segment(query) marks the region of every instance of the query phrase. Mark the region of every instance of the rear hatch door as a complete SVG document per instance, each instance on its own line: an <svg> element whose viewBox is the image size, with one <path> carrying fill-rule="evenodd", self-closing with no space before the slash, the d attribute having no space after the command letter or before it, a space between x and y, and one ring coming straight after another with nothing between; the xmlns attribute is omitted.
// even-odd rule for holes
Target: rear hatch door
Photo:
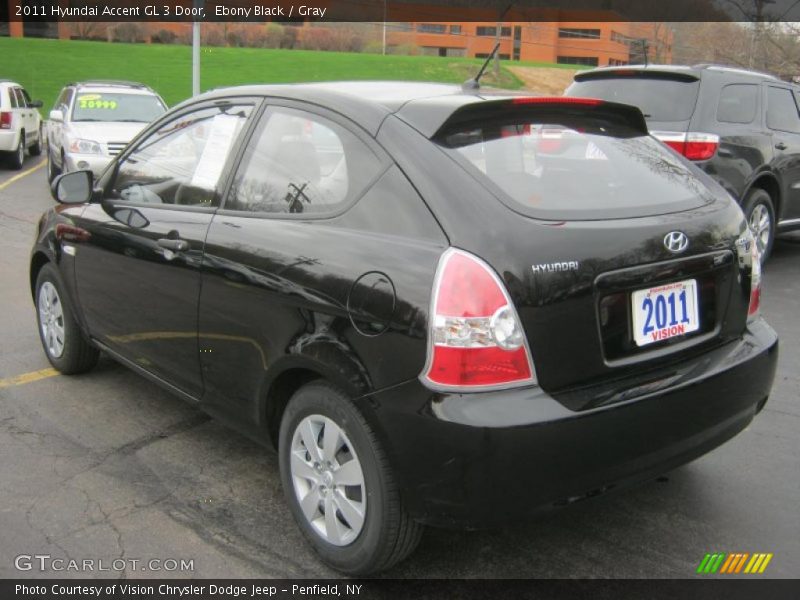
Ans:
<svg viewBox="0 0 800 600"><path fill-rule="evenodd" d="M453 244L481 255L497 270L512 295L527 335L540 385L549 392L563 396L574 409L596 401L580 394L580 389L646 372L739 336L745 325L749 289L743 289L734 243L745 227L740 210L718 186L699 170L646 134L646 127L631 107L571 98L497 102L467 107L452 117L432 139L502 205L489 201L472 207L464 221L501 235L478 236L449 231Z"/></svg>

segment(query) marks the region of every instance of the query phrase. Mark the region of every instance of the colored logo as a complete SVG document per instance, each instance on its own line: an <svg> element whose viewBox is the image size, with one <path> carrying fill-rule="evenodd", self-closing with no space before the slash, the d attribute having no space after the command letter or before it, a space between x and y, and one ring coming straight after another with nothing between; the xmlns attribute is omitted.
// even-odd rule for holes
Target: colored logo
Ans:
<svg viewBox="0 0 800 600"><path fill-rule="evenodd" d="M697 568L696 573L701 574L759 574L764 573L769 563L773 557L773 553L707 553Z"/></svg>

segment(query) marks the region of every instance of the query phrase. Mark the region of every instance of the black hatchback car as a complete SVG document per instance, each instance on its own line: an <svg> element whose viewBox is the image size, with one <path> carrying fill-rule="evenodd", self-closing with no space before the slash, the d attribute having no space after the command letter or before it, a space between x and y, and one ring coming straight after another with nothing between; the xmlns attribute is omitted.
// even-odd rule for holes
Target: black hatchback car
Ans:
<svg viewBox="0 0 800 600"><path fill-rule="evenodd" d="M661 65L602 68L578 73L573 84L566 91L567 96L586 96L635 105L642 110L653 135L696 164L728 191L742 206L757 242L763 261L769 256L776 234L800 229L800 118L798 88L767 74L741 69L702 64L693 66Z"/></svg>
<svg viewBox="0 0 800 600"><path fill-rule="evenodd" d="M102 351L277 451L286 498L299 527L325 561L344 572L364 574L388 568L414 550L424 525L471 527L493 525L647 479L706 453L743 429L768 400L777 358L777 336L759 315L760 275L759 253L738 205L708 176L649 136L639 109L597 100L505 96L441 85L382 82L243 87L210 92L177 106L136 138L95 183L87 171L60 176L53 189L62 204L41 217L29 276L43 345L49 361L65 374L87 371Z"/></svg>

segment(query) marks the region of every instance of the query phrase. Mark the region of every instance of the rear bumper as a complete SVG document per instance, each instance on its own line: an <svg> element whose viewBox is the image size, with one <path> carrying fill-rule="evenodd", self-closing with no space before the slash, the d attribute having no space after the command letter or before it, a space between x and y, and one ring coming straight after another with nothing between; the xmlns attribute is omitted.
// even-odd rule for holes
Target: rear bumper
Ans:
<svg viewBox="0 0 800 600"><path fill-rule="evenodd" d="M778 353L777 334L762 320L757 320L742 339L656 374L666 382L657 392L652 384L622 391L616 404L573 412L538 388L474 394L436 394L414 380L364 399L363 406L381 436L401 484L407 509L419 521L438 526L475 527L494 525L623 486L640 482L701 456L743 430L768 398L774 377Z"/></svg>
<svg viewBox="0 0 800 600"><path fill-rule="evenodd" d="M0 151L15 151L17 148L19 137L19 131L4 130L6 131L0 131Z"/></svg>

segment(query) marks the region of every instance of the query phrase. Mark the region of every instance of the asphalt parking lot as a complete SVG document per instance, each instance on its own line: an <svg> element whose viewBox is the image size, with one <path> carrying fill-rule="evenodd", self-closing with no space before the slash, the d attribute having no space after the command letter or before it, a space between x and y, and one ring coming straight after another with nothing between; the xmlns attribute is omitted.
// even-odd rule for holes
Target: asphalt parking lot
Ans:
<svg viewBox="0 0 800 600"><path fill-rule="evenodd" d="M40 159L28 158L23 175L0 168L0 335L0 578L54 576L197 577L336 577L305 544L282 497L276 457L107 358L91 373L76 378L54 375L39 345L28 279L28 258L38 215L52 205ZM765 275L763 312L781 336L781 355L773 393L767 406L746 431L711 454L637 489L575 505L544 518L499 531L459 532L428 530L415 555L385 575L392 577L449 578L573 577L690 578L707 552L765 552L775 554L763 577L797 577L800 573L800 318L800 234L777 242ZM83 572L16 570L18 555L49 555L54 559L127 560L129 565L121 572ZM140 566L150 560L194 561L192 571L145 571Z"/></svg>

